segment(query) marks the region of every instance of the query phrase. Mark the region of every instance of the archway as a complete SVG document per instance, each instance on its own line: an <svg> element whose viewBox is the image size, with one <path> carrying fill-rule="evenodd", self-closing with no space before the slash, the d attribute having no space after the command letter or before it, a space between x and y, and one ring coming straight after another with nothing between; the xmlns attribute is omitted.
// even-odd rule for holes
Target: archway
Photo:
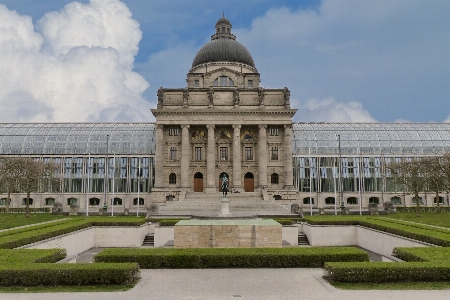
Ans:
<svg viewBox="0 0 450 300"><path fill-rule="evenodd" d="M203 192L203 174L199 172L198 172L194 174L194 192Z"/></svg>
<svg viewBox="0 0 450 300"><path fill-rule="evenodd" d="M228 178L228 182L230 185L230 178L228 174L229 173L223 172L219 175L219 192L222 192L222 180L223 176L225 176Z"/></svg>
<svg viewBox="0 0 450 300"><path fill-rule="evenodd" d="M247 192L254 192L254 175L250 172L249 172L245 174L244 179L244 191Z"/></svg>

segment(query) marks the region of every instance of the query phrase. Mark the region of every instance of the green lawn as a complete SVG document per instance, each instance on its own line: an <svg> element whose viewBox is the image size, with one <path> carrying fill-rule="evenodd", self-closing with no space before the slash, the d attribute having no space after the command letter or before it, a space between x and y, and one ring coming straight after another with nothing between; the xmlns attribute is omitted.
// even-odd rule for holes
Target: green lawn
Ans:
<svg viewBox="0 0 450 300"><path fill-rule="evenodd" d="M395 219L409 221L418 223L431 225L443 227L450 228L450 212L443 212L439 213L433 212L421 212L421 216L418 218L415 212L401 212L403 213L398 213L390 215L386 215L385 217Z"/></svg>
<svg viewBox="0 0 450 300"><path fill-rule="evenodd" d="M7 229L27 225L35 224L59 219L68 218L68 216L54 215L47 213L40 213L32 214L26 219L25 214L13 213L8 214L0 214L0 230Z"/></svg>
<svg viewBox="0 0 450 300"><path fill-rule="evenodd" d="M385 283L339 283L335 282L331 284L339 289L350 290L445 290L450 289L450 282L407 282Z"/></svg>

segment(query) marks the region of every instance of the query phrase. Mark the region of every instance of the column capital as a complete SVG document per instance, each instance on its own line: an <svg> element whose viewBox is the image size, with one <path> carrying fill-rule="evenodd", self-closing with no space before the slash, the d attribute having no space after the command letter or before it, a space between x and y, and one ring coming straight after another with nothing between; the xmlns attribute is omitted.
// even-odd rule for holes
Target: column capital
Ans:
<svg viewBox="0 0 450 300"><path fill-rule="evenodd" d="M157 129L164 129L164 125L158 124L154 127Z"/></svg>
<svg viewBox="0 0 450 300"><path fill-rule="evenodd" d="M237 124L233 124L232 127L233 129L238 128L240 129L242 126L243 125Z"/></svg>
<svg viewBox="0 0 450 300"><path fill-rule="evenodd" d="M185 128L189 129L190 127L190 125L181 125L182 130L183 129Z"/></svg>
<svg viewBox="0 0 450 300"><path fill-rule="evenodd" d="M292 124L288 124L283 126L285 127L283 128L288 129L292 129Z"/></svg>
<svg viewBox="0 0 450 300"><path fill-rule="evenodd" d="M263 127L265 129L269 126L266 124L262 124L258 125L258 128L262 129Z"/></svg>
<svg viewBox="0 0 450 300"><path fill-rule="evenodd" d="M214 129L215 127L215 125L213 124L209 124L205 126L209 129Z"/></svg>

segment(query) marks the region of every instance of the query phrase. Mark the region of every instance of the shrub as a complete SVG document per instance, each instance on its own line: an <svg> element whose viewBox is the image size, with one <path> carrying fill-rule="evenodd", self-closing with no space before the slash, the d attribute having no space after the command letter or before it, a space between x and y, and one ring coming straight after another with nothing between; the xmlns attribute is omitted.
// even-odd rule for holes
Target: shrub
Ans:
<svg viewBox="0 0 450 300"><path fill-rule="evenodd" d="M379 262L381 263L362 263L354 262L350 263L344 262L329 262L325 263L325 277L331 281L339 282L358 283L377 283L388 282L411 281L425 281L429 282L436 281L450 281L450 261L440 262L436 261L434 262L421 262L399 263Z"/></svg>
<svg viewBox="0 0 450 300"><path fill-rule="evenodd" d="M94 257L96 262L137 262L141 268L157 269L162 268L302 268L323 267L325 261L369 261L368 255L363 251L353 247L312 247L310 248L196 248L184 249L152 248L146 249L142 248L134 249L106 249Z"/></svg>
<svg viewBox="0 0 450 300"><path fill-rule="evenodd" d="M450 247L420 247L408 248L393 248L393 255L398 258L404 261L412 262L425 261L450 261Z"/></svg>

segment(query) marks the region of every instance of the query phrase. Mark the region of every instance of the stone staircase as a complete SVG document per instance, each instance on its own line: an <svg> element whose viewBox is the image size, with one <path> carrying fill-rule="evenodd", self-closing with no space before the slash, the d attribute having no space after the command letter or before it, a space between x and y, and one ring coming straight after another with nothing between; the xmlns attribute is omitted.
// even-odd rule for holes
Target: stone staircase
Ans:
<svg viewBox="0 0 450 300"><path fill-rule="evenodd" d="M302 232L301 231L298 235L298 246L309 246L310 244L308 239L306 235Z"/></svg>
<svg viewBox="0 0 450 300"><path fill-rule="evenodd" d="M142 246L150 247L154 247L154 234L149 234L145 236Z"/></svg>
<svg viewBox="0 0 450 300"><path fill-rule="evenodd" d="M164 206L161 205L158 213L159 215L176 216L218 216L221 211L221 201L223 196L222 193L203 193L187 192L183 201L166 202ZM232 217L269 216L291 216L290 209L284 208L279 204L271 201L264 201L261 192L247 192L243 193L228 193L229 205L229 209Z"/></svg>

